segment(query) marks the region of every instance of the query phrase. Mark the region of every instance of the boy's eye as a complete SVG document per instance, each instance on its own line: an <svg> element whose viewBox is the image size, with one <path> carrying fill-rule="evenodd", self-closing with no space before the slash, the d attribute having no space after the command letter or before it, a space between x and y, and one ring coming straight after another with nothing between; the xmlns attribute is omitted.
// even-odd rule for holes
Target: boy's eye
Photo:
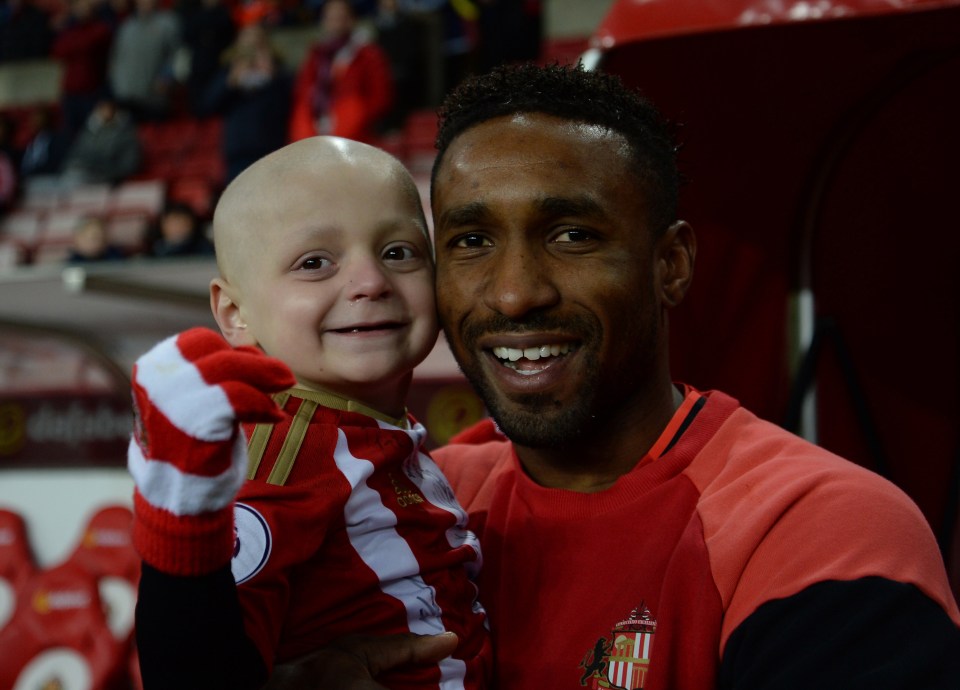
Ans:
<svg viewBox="0 0 960 690"><path fill-rule="evenodd" d="M423 251L417 246L405 242L400 244L392 244L383 251L383 261L413 261L423 258Z"/></svg>
<svg viewBox="0 0 960 690"><path fill-rule="evenodd" d="M330 266L332 262L327 258L320 256L312 256L303 259L298 268L302 270L313 271L324 269Z"/></svg>
<svg viewBox="0 0 960 690"><path fill-rule="evenodd" d="M415 250L412 247L404 245L393 245L385 249L383 253L383 259L393 261L401 261L415 258L416 254Z"/></svg>

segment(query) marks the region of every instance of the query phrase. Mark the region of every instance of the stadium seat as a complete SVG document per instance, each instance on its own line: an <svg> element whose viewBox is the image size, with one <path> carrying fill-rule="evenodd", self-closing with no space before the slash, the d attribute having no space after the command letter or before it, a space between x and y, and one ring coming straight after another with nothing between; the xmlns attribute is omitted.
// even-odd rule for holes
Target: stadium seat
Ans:
<svg viewBox="0 0 960 690"><path fill-rule="evenodd" d="M15 612L8 624L0 633L0 649L3 653L0 669L0 688L23 690L38 688L61 688L65 690L116 690L126 683L127 648L116 640L105 619L95 579L76 563L65 563L57 567L37 572L19 589Z"/></svg>
<svg viewBox="0 0 960 690"><path fill-rule="evenodd" d="M434 144L438 126L436 113L432 110L418 110L410 113L403 126L403 160L408 168L414 175L430 171L436 154Z"/></svg>
<svg viewBox="0 0 960 690"><path fill-rule="evenodd" d="M9 213L0 220L0 237L16 242L24 246L30 246L39 239L43 220L45 216L45 211L33 209L20 208Z"/></svg>
<svg viewBox="0 0 960 690"><path fill-rule="evenodd" d="M168 197L171 202L182 202L188 204L200 218L206 219L212 215L214 200L213 184L208 177L201 175L197 176L188 176L177 178L171 182Z"/></svg>
<svg viewBox="0 0 960 690"><path fill-rule="evenodd" d="M0 271L10 270L24 263L25 259L25 252L23 247L17 243L0 237Z"/></svg>
<svg viewBox="0 0 960 690"><path fill-rule="evenodd" d="M92 184L88 185L81 185L64 190L60 201L61 207L80 213L102 214L108 210L110 204L112 191L111 186L106 184Z"/></svg>
<svg viewBox="0 0 960 690"><path fill-rule="evenodd" d="M64 187L59 176L55 175L46 175L44 176L34 176L27 178L23 181L22 198L17 208L26 210L45 211L55 209L60 205Z"/></svg>
<svg viewBox="0 0 960 690"><path fill-rule="evenodd" d="M155 218L160 212L164 204L166 191L166 184L164 180L155 179L153 180L132 180L122 183L114 190L109 210L111 214L130 211L142 211Z"/></svg>
<svg viewBox="0 0 960 690"><path fill-rule="evenodd" d="M70 244L76 229L81 220L89 215L95 215L82 210L71 208L62 208L48 212L41 225L41 231L37 241L47 244Z"/></svg>
<svg viewBox="0 0 960 690"><path fill-rule="evenodd" d="M29 542L24 520L19 513L5 509L0 509L0 629L1 631L13 616L17 592L34 572L36 568Z"/></svg>
<svg viewBox="0 0 960 690"><path fill-rule="evenodd" d="M75 548L67 562L78 566L96 578L101 599L104 603L107 622L118 641L127 643L131 640L136 592L140 571L140 558L131 544L132 512L127 506L114 505L101 508L91 516Z"/></svg>
<svg viewBox="0 0 960 690"><path fill-rule="evenodd" d="M144 248L147 233L152 217L144 211L132 211L111 214L107 218L107 235L110 242L120 247L131 254L139 252Z"/></svg>

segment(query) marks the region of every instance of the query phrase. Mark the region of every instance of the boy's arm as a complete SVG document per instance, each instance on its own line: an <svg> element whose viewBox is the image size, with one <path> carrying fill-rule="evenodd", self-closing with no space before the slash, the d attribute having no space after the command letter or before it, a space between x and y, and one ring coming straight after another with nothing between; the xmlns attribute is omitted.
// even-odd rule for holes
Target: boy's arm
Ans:
<svg viewBox="0 0 960 690"><path fill-rule="evenodd" d="M162 342L138 360L134 368L133 391L136 420L127 460L135 484L133 542L144 561L136 621L141 670L145 688L256 688L266 679L265 665L246 636L230 566L234 545L233 507L236 495L245 480L247 461L246 443L239 422L271 422L283 417L270 394L291 387L295 381L286 366L253 348L231 348L220 336L206 329L193 329Z"/></svg>
<svg viewBox="0 0 960 690"><path fill-rule="evenodd" d="M136 639L139 652L140 669L144 690L211 690L215 689L252 690L262 687L267 680L267 668L256 647L246 634L233 576L228 564L206 575L180 576L165 574L144 562L141 575L136 613Z"/></svg>

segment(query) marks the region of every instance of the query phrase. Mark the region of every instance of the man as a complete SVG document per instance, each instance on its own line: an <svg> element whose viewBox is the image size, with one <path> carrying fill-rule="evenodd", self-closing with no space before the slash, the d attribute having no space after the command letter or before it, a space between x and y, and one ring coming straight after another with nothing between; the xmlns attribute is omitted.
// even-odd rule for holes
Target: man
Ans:
<svg viewBox="0 0 960 690"><path fill-rule="evenodd" d="M156 0L135 0L132 12L121 21L114 36L108 69L109 87L115 97L138 121L167 119L171 114L174 79L174 57L182 44L180 19L177 14Z"/></svg>
<svg viewBox="0 0 960 690"><path fill-rule="evenodd" d="M63 164L62 177L67 185L91 184L116 184L137 173L142 161L142 150L136 125L127 111L119 107L116 101L105 96L96 105L88 117L85 126L76 136L67 150Z"/></svg>
<svg viewBox="0 0 960 690"><path fill-rule="evenodd" d="M497 687L694 689L885 688L960 688L960 618L934 538L917 507L892 484L753 416L728 396L672 382L668 364L668 316L691 284L696 250L693 230L675 217L677 188L672 145L656 112L611 76L569 68L504 68L461 85L443 105L432 184L439 314L455 357L507 438L487 422L436 454L485 549L479 595L490 616L497 663ZM353 645L373 670L429 652L410 639ZM319 656L327 671L347 661L328 650Z"/></svg>

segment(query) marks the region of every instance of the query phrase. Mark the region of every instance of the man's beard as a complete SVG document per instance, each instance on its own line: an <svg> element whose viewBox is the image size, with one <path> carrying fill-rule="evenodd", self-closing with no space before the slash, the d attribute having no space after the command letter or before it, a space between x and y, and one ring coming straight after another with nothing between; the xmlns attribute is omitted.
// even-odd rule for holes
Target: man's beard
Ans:
<svg viewBox="0 0 960 690"><path fill-rule="evenodd" d="M451 348L463 373L481 398L500 429L516 444L536 448L559 448L580 440L596 425L598 411L594 409L599 381L599 369L596 345L601 341L601 328L598 322L582 317L564 318L558 327L553 327L553 320L548 317L538 316L519 323L500 317L493 318L482 324L472 324L463 329L462 343L467 352L473 353L469 359L460 355L455 348ZM578 354L584 360L585 374L583 383L574 399L566 402L553 399L549 394L535 393L514 397L507 401L498 394L496 386L489 382L483 372L474 344L481 335L500 332L521 333L525 331L549 331L578 334L581 339ZM448 342L454 342L448 331Z"/></svg>
<svg viewBox="0 0 960 690"><path fill-rule="evenodd" d="M535 448L562 448L587 436L597 419L593 407L596 385L596 378L591 376L587 386L580 389L578 397L571 403L564 405L545 394L532 394L513 399L516 406L511 409L501 402L494 389L481 375L464 370L466 376L481 398L500 429L517 445Z"/></svg>

